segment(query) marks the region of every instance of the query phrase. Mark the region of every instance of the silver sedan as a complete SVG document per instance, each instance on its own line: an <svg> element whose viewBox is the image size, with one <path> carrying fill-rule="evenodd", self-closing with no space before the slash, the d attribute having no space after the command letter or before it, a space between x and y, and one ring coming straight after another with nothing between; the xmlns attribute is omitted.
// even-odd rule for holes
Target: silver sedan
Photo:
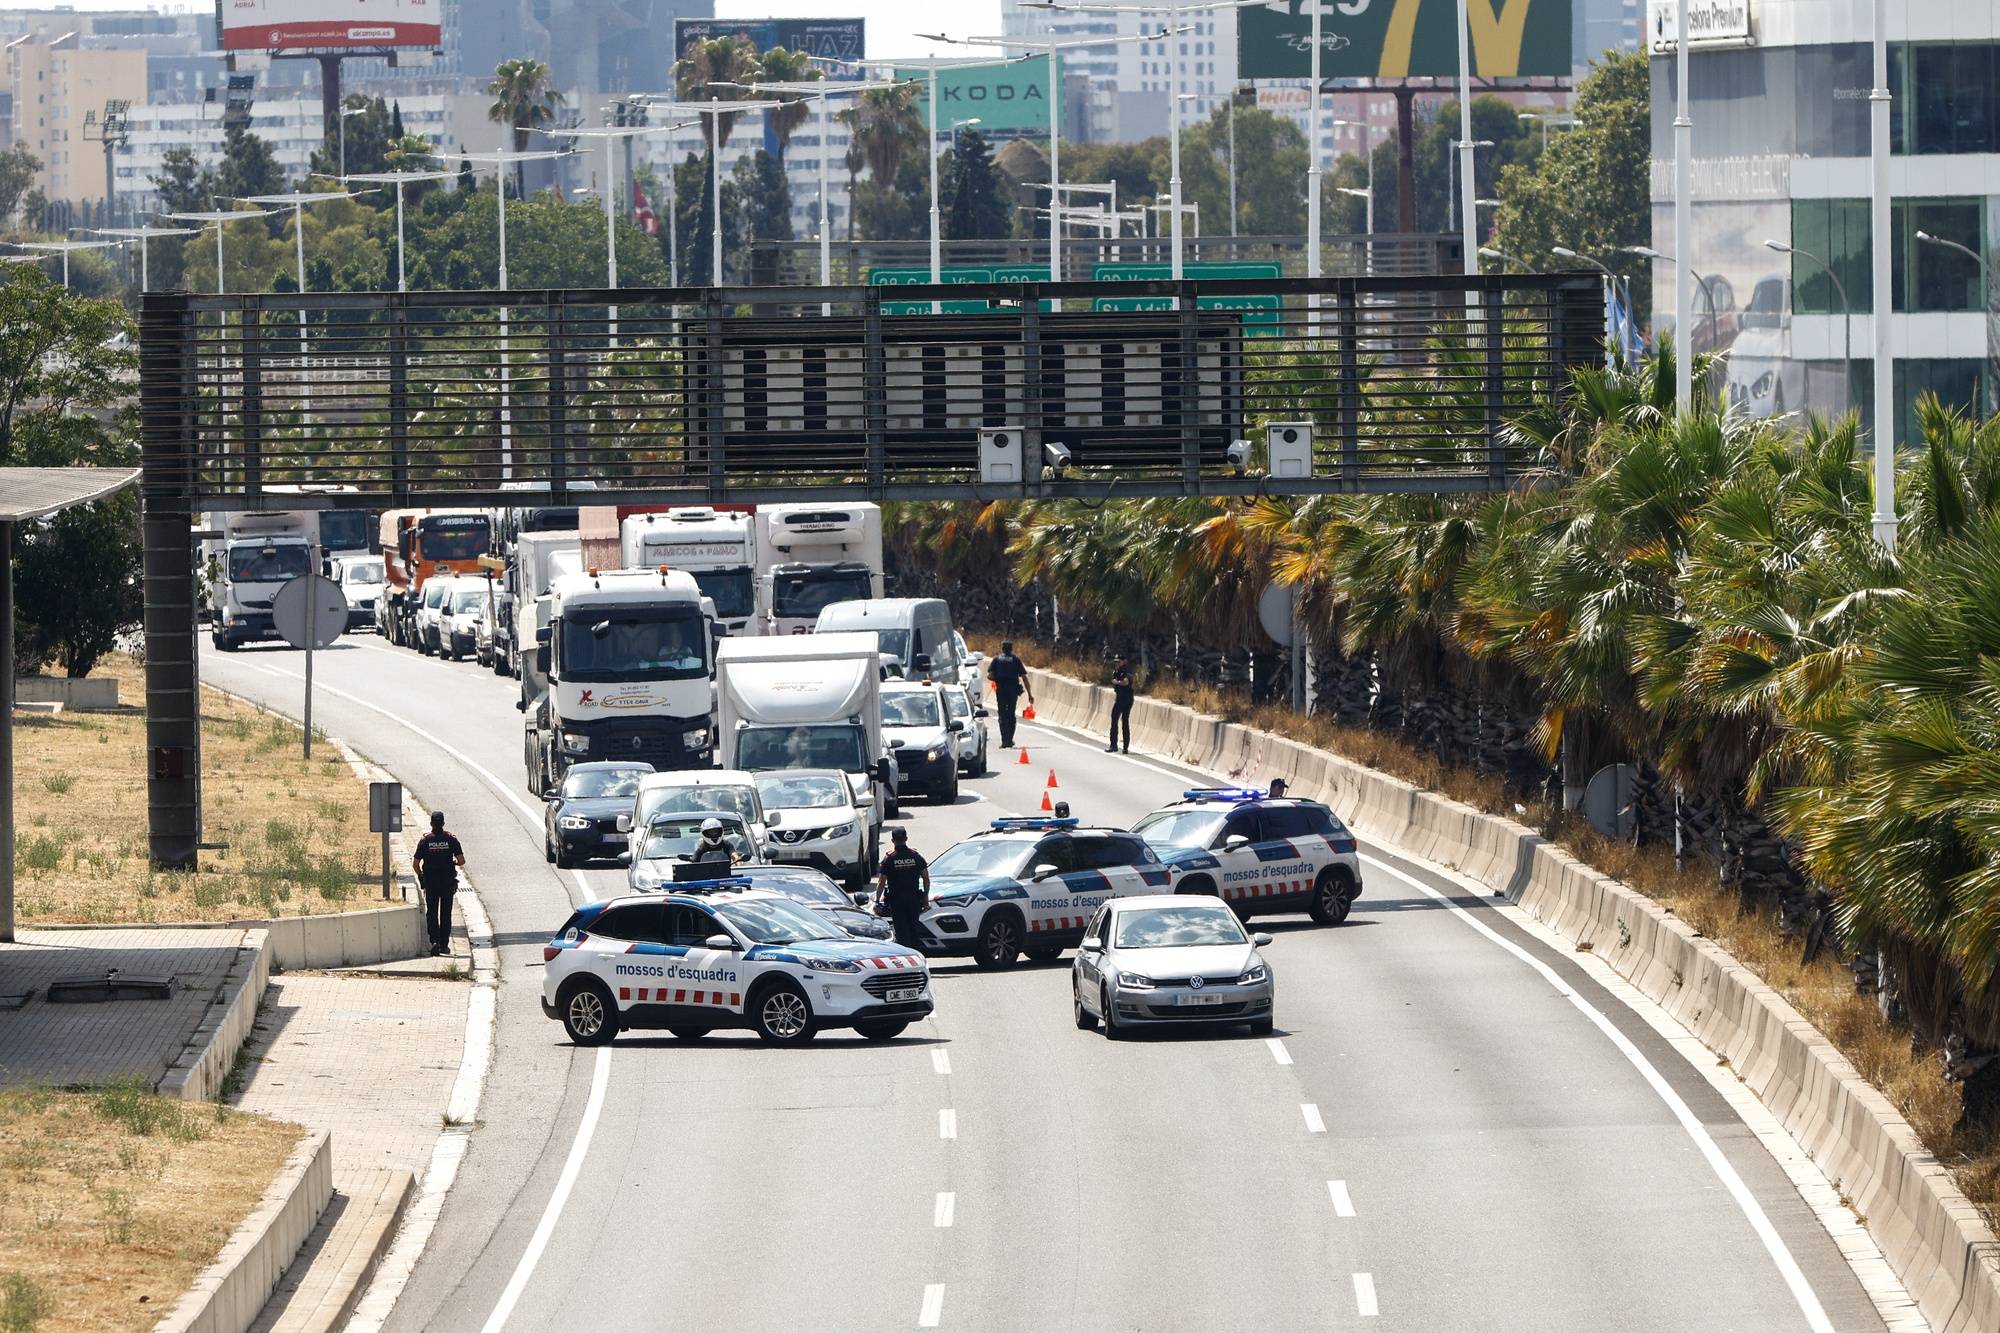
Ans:
<svg viewBox="0 0 2000 1333"><path fill-rule="evenodd" d="M1093 918L1073 963L1073 1007L1077 1027L1088 1031L1102 1021L1107 1038L1118 1040L1140 1026L1248 1025L1255 1034L1268 1034L1273 1028L1274 982L1272 972L1258 948L1272 942L1267 934L1248 935L1228 905L1210 895L1154 895L1112 899Z"/></svg>

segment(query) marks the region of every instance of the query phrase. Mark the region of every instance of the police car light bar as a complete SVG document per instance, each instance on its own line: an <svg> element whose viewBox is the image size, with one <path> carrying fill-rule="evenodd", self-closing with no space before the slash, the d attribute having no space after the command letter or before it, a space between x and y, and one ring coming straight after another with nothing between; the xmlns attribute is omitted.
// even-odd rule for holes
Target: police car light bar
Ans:
<svg viewBox="0 0 2000 1333"><path fill-rule="evenodd" d="M996 831L1051 830L1071 829L1080 825L1080 820L1076 818L1005 817L991 820L991 828Z"/></svg>
<svg viewBox="0 0 2000 1333"><path fill-rule="evenodd" d="M1183 798L1187 800L1200 801L1220 801L1239 802L1261 800L1266 798L1264 790L1243 788L1215 788L1213 789L1191 789L1184 791Z"/></svg>
<svg viewBox="0 0 2000 1333"><path fill-rule="evenodd" d="M675 863L672 867L674 873L673 886L674 891L707 891L725 889L755 887L752 880L741 876L717 875L708 868L711 863Z"/></svg>

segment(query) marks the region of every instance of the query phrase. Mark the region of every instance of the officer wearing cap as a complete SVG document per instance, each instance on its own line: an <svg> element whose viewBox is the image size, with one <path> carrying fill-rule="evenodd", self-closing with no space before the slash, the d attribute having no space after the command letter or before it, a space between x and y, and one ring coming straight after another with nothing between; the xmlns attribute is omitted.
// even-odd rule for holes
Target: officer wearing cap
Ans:
<svg viewBox="0 0 2000 1333"><path fill-rule="evenodd" d="M878 904L887 904L892 921L895 937L900 944L913 949L919 948L919 918L929 899L931 885L927 859L908 845L908 831L901 826L892 830L893 849L882 858L878 883Z"/></svg>
<svg viewBox="0 0 2000 1333"><path fill-rule="evenodd" d="M448 954L457 868L465 865L462 844L444 828L445 817L443 811L432 811L430 832L418 840L412 862L426 901L426 922L431 957Z"/></svg>

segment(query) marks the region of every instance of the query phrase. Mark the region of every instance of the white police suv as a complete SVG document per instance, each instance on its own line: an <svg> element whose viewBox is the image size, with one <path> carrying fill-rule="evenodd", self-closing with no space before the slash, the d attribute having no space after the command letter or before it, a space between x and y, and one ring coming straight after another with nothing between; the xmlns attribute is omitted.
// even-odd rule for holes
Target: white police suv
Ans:
<svg viewBox="0 0 2000 1333"><path fill-rule="evenodd" d="M668 886L663 892L590 903L578 909L545 947L544 1014L559 1021L577 1045L602 1045L624 1029L663 1029L690 1041L719 1028L751 1028L766 1041L782 1044L806 1043L822 1028L850 1027L869 1041L886 1041L934 1009L928 970L924 958L895 943L854 938L825 917L777 893L751 889L748 880L733 878Z"/></svg>
<svg viewBox="0 0 2000 1333"><path fill-rule="evenodd" d="M1074 818L1025 817L993 820L991 827L947 849L930 863L932 901L921 917L920 945L932 953L971 954L981 968L1005 968L1023 952L1033 961L1050 961L1081 941L1089 920L1110 897L1170 892L1171 872L1145 840L1124 830L1082 827Z"/></svg>
<svg viewBox="0 0 2000 1333"><path fill-rule="evenodd" d="M1141 819L1133 828L1175 873L1175 892L1218 895L1246 920L1255 915L1305 910L1321 925L1344 922L1362 887L1355 838L1325 804L1242 787L1186 790L1182 799Z"/></svg>

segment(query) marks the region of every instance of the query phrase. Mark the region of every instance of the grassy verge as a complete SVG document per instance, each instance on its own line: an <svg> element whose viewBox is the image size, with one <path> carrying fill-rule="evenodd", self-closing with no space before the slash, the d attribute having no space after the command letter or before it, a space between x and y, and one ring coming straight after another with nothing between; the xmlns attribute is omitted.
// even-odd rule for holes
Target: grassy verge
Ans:
<svg viewBox="0 0 2000 1333"><path fill-rule="evenodd" d="M134 1082L86 1092L0 1091L0 1329L45 1332L149 1329L165 1315L261 1198L300 1137L300 1128L215 1106L158 1097Z"/></svg>
<svg viewBox="0 0 2000 1333"><path fill-rule="evenodd" d="M1775 907L1745 913L1735 891L1721 885L1711 865L1676 866L1670 851L1605 838L1581 820L1567 820L1542 830L1581 859L1659 903L1716 942L1778 992L1845 1054L1862 1076L1884 1093L1993 1225L2000 1225L2000 1136L1959 1133L1961 1086L1944 1079L1939 1054L1914 1048L1910 1033L1883 1020L1872 997L1856 994L1852 973L1828 952L1812 964L1801 963L1802 945L1782 933ZM1492 814L1533 822L1508 795L1501 779L1460 770L1391 737L1248 701L1210 686L1191 686L1163 678L1150 682L1149 695L1315 746ZM1105 665L1037 646L1029 660L1052 671L1097 683L1109 675Z"/></svg>
<svg viewBox="0 0 2000 1333"><path fill-rule="evenodd" d="M142 671L128 657L114 654L93 673L118 679L123 706L115 712L16 717L16 841L17 909L22 923L159 923L315 914L379 906L379 838L367 832L367 790L333 747L317 745L310 763L301 757L302 733L295 723L206 689L202 701L204 840L227 844L227 851L203 853L201 870L189 873L155 873L147 860L146 754Z"/></svg>

